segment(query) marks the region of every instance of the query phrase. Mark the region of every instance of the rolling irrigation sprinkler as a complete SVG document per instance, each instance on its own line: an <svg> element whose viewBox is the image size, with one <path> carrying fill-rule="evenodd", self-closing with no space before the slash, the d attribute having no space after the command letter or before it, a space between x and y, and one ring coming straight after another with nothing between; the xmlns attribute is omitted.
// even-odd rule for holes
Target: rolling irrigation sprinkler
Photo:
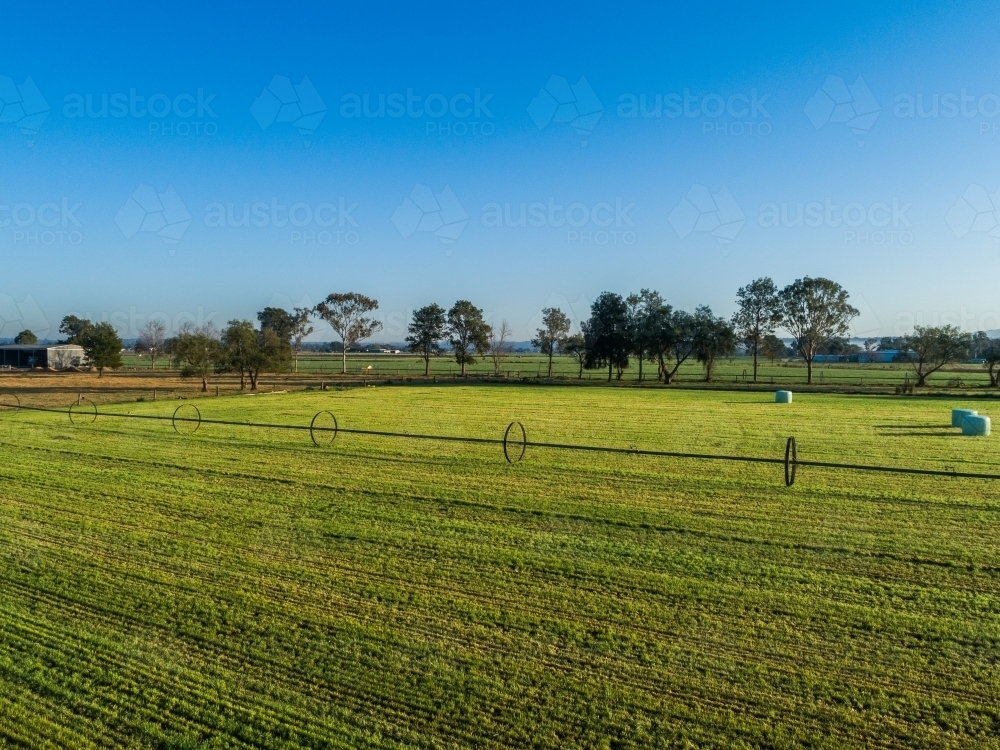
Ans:
<svg viewBox="0 0 1000 750"><path fill-rule="evenodd" d="M98 410L96 403L89 399L80 395L77 401L69 406L68 410L68 414L71 424L77 424L77 419L84 420L86 416L90 416L89 423L97 422ZM83 406L83 402L89 402L93 410L92 415L81 415L77 417L74 417L74 409Z"/></svg>
<svg viewBox="0 0 1000 750"><path fill-rule="evenodd" d="M172 427L177 434L182 434L177 426L177 422L195 422L194 429L185 434L192 434L200 428L202 420L201 413L197 406L193 404L182 404L175 409L171 418ZM195 418L185 417L178 417L178 414L184 409L193 409L195 413Z"/></svg>
<svg viewBox="0 0 1000 750"><path fill-rule="evenodd" d="M203 425L220 425L301 431L308 431L312 443L318 447L330 447L341 433L401 439L493 445L500 445L506 463L514 465L523 461L528 448L700 460L781 465L783 469L786 488L795 484L799 467L813 467L840 470L992 480L1000 480L1000 474L957 471L950 467L943 469L899 467L806 460L798 458L795 437L787 437L783 457L731 455L643 449L633 446L627 448L610 446L572 444L530 441L523 423L515 421L508 424L501 438L492 438L426 434L341 427L332 411L318 411L308 425L241 422L226 420L205 419L195 404L181 404L170 416L101 412L92 400L82 397L67 410L23 405L15 394L0 394L0 414L12 415L21 411L67 413L72 424L92 424L99 418L136 419L171 422L174 431L180 434L193 434ZM177 423L195 423L194 431L180 432ZM194 410L193 417L182 416L182 409ZM324 426L321 422L328 415L333 426ZM320 438L324 434L330 434L329 441ZM90 404L90 408L82 408L84 401Z"/></svg>

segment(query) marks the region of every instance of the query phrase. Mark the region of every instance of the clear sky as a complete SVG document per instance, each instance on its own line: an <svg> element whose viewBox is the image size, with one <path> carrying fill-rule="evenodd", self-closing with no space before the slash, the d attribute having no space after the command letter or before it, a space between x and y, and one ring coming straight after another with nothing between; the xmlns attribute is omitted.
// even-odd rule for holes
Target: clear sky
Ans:
<svg viewBox="0 0 1000 750"><path fill-rule="evenodd" d="M123 3L48 3L4 3L0 81L0 338L27 327L51 337L65 313L111 320L127 338L152 314L174 328L186 320L252 318L263 306L313 304L332 291L358 291L380 299L386 340L400 340L413 308L467 297L527 340L543 306L558 305L578 319L598 293L656 288L677 308L707 303L720 315L732 313L736 288L763 274L783 285L802 275L825 275L845 285L861 312L856 335L904 334L915 323L955 323L969 330L1000 328L1000 229L1000 90L999 8L993 3L442 3Z"/></svg>

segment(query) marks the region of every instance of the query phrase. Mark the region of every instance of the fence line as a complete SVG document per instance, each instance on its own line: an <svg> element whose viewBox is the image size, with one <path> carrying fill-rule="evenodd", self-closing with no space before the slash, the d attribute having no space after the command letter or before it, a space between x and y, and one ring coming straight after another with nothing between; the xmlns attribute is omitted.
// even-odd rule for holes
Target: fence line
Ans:
<svg viewBox="0 0 1000 750"><path fill-rule="evenodd" d="M82 406L82 400L92 404L85 412L77 412L76 420L83 416L94 422L98 417L160 421L169 421L177 433L177 423L195 423L193 433L203 424L303 431L308 431L313 443L320 446L315 434L331 433L330 444L342 433L380 437L502 446L505 461L512 464L523 460L528 448L632 455L671 458L780 465L784 466L786 487L795 484L797 467L812 467L842 470L992 480L1000 480L1000 474L956 471L952 469L929 469L820 461L798 458L795 437L787 438L784 457L776 457L717 454L547 442L529 440L523 424L516 422L509 423L502 438L492 438L427 434L340 427L335 415L328 411L317 412L309 425L263 423L202 418L200 411L194 404L186 403L177 407L171 416L127 414L100 411L92 401L83 397L66 409L22 405L14 394L3 394L16 400L15 404L0 404L0 413L26 411L66 414L75 425L74 407ZM317 426L317 420L326 413L333 419L333 427ZM178 416L180 409L194 408L196 417ZM518 432L521 438L512 439Z"/></svg>

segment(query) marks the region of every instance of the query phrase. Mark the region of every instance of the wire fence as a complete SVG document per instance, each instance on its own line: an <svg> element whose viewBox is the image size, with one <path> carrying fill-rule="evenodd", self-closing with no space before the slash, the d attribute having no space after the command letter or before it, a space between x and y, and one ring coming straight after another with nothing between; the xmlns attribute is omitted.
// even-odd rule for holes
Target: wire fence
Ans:
<svg viewBox="0 0 1000 750"><path fill-rule="evenodd" d="M101 412L95 403L82 397L65 409L22 405L16 395L4 394L3 399L12 399L13 403L0 401L0 413L14 413L24 411L67 414L72 424L93 423L99 418L126 419L170 422L174 431L183 435L177 424L194 425L186 434L193 434L203 425L218 425L307 432L313 444L320 447L332 444L340 433L401 439L501 446L504 459L511 465L524 461L528 448L713 461L779 465L783 467L785 485L789 487L795 483L799 466L851 471L990 480L1000 480L1000 474L956 471L952 468L937 469L845 463L802 459L798 457L798 447L794 437L787 437L784 455L775 457L704 453L547 442L529 440L526 428L521 422L510 422L501 438L441 435L341 427L334 413L327 411L317 412L308 425L210 419L203 418L198 407L190 403L179 405L170 416ZM333 426L324 426L321 420L327 415ZM183 410L191 411L192 416L183 416Z"/></svg>
<svg viewBox="0 0 1000 750"><path fill-rule="evenodd" d="M813 365L813 385L888 387L907 386L916 380L910 365L904 362L836 362L820 361ZM727 358L718 362L713 379L717 383L785 384L806 382L806 366L803 360L760 360L760 378L755 382L749 358ZM393 378L424 378L424 361L420 355L408 353L349 352L346 375L370 378L374 380ZM548 376L548 364L542 355L515 353L506 358L499 370L489 363L468 367L468 376L477 378L542 379ZM327 354L300 354L290 372L281 373L282 377L340 375L343 364L339 353ZM963 387L989 384L988 372L980 367L969 369L975 363L963 363L965 369L950 369L934 373L928 381L938 386ZM603 381L607 379L606 370L581 370L575 361L565 356L557 356L554 361L553 377L563 380ZM167 360L153 368L141 360L129 355L122 370L133 372L179 373L179 368ZM441 378L463 378L461 371L449 358L433 358L430 376ZM675 374L676 382L695 383L704 381L704 370L697 363L688 362ZM634 364L612 379L621 382L638 382L639 370ZM657 382L655 362L644 367L643 382Z"/></svg>

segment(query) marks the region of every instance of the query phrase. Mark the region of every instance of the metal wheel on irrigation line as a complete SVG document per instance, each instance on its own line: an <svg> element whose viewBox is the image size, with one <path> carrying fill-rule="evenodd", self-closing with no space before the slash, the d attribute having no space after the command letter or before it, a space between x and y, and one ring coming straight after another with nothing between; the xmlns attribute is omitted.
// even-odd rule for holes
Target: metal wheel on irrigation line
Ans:
<svg viewBox="0 0 1000 750"><path fill-rule="evenodd" d="M78 401L70 405L68 411L69 418L72 424L76 425L78 420L82 423L95 423L98 415L98 409L96 403L85 397L81 397ZM80 410L74 416L74 408L82 407L84 402L89 403L92 410L92 414L87 410Z"/></svg>
<svg viewBox="0 0 1000 750"><path fill-rule="evenodd" d="M504 456L508 463L512 464L522 461L526 452L527 443L526 432L522 423L518 422L511 422L506 428L503 439L503 450ZM515 427L519 428L521 437L519 444L516 438L511 439L511 433L515 431ZM521 447L518 452L518 445Z"/></svg>
<svg viewBox="0 0 1000 750"><path fill-rule="evenodd" d="M192 404L182 404L176 408L171 418L172 427L177 434L194 434L200 427L202 419L199 408ZM185 423L193 423L194 427L189 431L182 432L178 427L178 422ZM194 416L178 416L182 409L194 410Z"/></svg>
<svg viewBox="0 0 1000 750"><path fill-rule="evenodd" d="M339 426L335 415L329 411L320 411L315 414L310 424L309 431L312 442L318 447L322 447L332 445L338 435ZM317 433L330 433L329 441L321 441L317 439ZM332 421L332 427L323 425L323 422ZM320 419L325 415L329 416L330 420L324 420Z"/></svg>
<svg viewBox="0 0 1000 750"><path fill-rule="evenodd" d="M784 463L785 483L788 487L792 486L795 481L798 462L797 459L796 442L794 437L788 437L786 444Z"/></svg>
<svg viewBox="0 0 1000 750"><path fill-rule="evenodd" d="M13 414L18 412L21 407L20 401L16 394L9 393L0 394L0 414L9 413Z"/></svg>

